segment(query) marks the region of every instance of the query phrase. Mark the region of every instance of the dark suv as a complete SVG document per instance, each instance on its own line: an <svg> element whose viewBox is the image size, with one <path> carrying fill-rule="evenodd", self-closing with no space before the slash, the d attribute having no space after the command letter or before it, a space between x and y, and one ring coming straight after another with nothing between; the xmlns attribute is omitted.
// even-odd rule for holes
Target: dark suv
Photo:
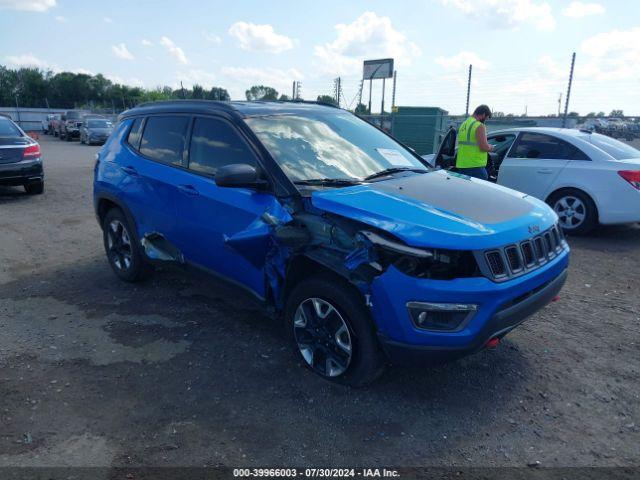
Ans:
<svg viewBox="0 0 640 480"><path fill-rule="evenodd" d="M44 190L44 177L40 147L38 143L27 135L23 130L10 119L0 115L0 185L18 186L22 185L28 194L41 194Z"/></svg>
<svg viewBox="0 0 640 480"><path fill-rule="evenodd" d="M248 290L284 321L285 330L300 361L325 379L358 386L374 379L387 362L415 364L423 360L457 358L497 344L502 337L556 296L567 276L569 249L557 225L558 217L544 202L485 181L428 167L420 157L368 123L339 108L306 103L174 101L144 105L125 112L97 158L93 198L108 260L117 277L130 282L141 278L152 262L169 262L210 272Z"/></svg>
<svg viewBox="0 0 640 480"><path fill-rule="evenodd" d="M70 141L74 138L80 138L80 129L82 125L82 118L84 114L80 111L70 110L65 113L59 123L59 139Z"/></svg>

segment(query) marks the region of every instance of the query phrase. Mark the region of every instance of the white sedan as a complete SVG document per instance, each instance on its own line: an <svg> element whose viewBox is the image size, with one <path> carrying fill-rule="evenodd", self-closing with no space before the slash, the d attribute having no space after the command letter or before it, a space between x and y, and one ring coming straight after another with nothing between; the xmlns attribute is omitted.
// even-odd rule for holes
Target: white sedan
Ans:
<svg viewBox="0 0 640 480"><path fill-rule="evenodd" d="M501 185L523 192L546 201L558 214L562 226L566 233L585 234L598 224L618 224L640 222L640 151L622 142L597 133L572 129L531 127L495 131L488 134L488 142L493 145L492 163L489 167L490 179ZM443 142L437 154L423 157L433 165L448 168L455 162L455 139L451 139L452 129Z"/></svg>

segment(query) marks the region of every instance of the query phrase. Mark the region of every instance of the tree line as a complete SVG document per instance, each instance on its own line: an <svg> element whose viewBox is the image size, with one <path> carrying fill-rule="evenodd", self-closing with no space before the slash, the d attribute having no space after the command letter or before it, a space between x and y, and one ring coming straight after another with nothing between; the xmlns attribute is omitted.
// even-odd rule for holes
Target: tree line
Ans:
<svg viewBox="0 0 640 480"><path fill-rule="evenodd" d="M0 106L12 106L42 108L60 108L64 109L83 108L122 110L143 102L174 99L205 99L227 101L231 99L226 89L218 87L208 89L196 84L190 89L176 89L166 86L149 89L124 85L110 80L101 74L91 75L83 73L63 72L55 73L34 68L11 69L0 65Z"/></svg>

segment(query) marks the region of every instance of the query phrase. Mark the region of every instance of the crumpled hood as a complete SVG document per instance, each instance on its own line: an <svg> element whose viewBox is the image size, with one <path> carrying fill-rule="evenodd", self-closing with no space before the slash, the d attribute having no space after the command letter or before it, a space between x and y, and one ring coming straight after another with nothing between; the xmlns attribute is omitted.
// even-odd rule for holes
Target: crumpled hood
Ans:
<svg viewBox="0 0 640 480"><path fill-rule="evenodd" d="M388 232L412 246L418 246L468 250L492 248L532 237L552 226L557 220L556 214L543 202L520 192L462 175L439 170L424 174L410 174L394 179L349 187L313 192L310 201L317 208L367 224Z"/></svg>

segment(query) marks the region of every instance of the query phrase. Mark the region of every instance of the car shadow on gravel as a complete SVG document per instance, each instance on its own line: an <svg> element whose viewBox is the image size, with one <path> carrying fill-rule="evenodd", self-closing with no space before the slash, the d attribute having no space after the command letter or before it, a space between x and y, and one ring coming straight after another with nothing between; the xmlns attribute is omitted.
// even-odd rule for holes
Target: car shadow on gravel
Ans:
<svg viewBox="0 0 640 480"><path fill-rule="evenodd" d="M128 462L154 464L160 457L186 464L211 454L211 448L238 461L237 452L252 452L252 460L292 459L322 461L324 453L311 454L308 446L331 440L346 457L370 460L387 456L392 441L395 448L419 449L421 454L437 455L455 440L443 441L449 435L469 436L486 431L499 415L518 408L518 399L525 395L528 378L532 375L530 365L516 343L506 340L497 351L483 352L450 364L410 368L392 368L374 384L360 390L327 383L302 367L284 340L279 323L265 315L248 295L224 284L169 270L158 272L140 285L125 284L114 277L104 259L96 257L37 275L5 284L0 298L26 303L26 316L45 315L56 323L62 314L35 308L39 301L51 302L52 307L71 310L66 330L47 334L52 338L63 335L70 346L78 342L110 342L130 353L147 349L173 349L166 356L156 350L154 360L120 361L116 358L101 365L72 353L54 363L31 357L25 362L16 357L4 363L12 365L5 375L22 375L23 363L35 364L40 375L29 375L27 382L7 377L7 386L16 391L16 399L42 395L41 411L59 411L48 430L65 433L65 416L72 415L74 428L103 433L127 453ZM15 416L10 429L15 432L25 431L29 412L14 413L19 406L9 405ZM90 338L82 332L95 321L104 333ZM55 390L51 378L70 386ZM17 445L12 450L15 455L25 450Z"/></svg>
<svg viewBox="0 0 640 480"><path fill-rule="evenodd" d="M0 186L0 204L6 202L11 201L18 200L24 197L28 197L29 196L25 191L23 187L18 186L16 187Z"/></svg>

